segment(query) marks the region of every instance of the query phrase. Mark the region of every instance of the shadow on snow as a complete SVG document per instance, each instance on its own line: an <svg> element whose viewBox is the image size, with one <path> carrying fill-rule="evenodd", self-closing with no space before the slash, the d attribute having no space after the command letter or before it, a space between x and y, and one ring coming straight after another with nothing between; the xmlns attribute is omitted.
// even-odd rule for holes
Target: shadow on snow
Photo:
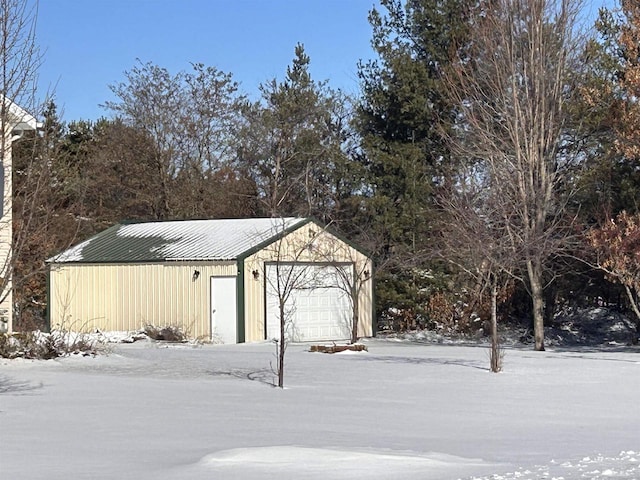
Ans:
<svg viewBox="0 0 640 480"><path fill-rule="evenodd" d="M42 388L44 386L41 384L35 385L29 382L25 381L21 381L15 380L9 377L4 375L0 375L0 394L26 394Z"/></svg>

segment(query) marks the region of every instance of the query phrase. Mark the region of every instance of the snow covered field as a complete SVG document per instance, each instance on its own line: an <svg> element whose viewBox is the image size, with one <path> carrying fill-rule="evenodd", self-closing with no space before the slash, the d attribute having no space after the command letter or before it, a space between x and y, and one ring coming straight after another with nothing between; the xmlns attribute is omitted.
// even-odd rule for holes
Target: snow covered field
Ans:
<svg viewBox="0 0 640 480"><path fill-rule="evenodd" d="M360 478L383 479L640 479L640 351L618 347L600 350L593 348L539 352L518 348L506 349L504 373L493 374L488 371L488 350L483 346L439 345L377 339L366 342L369 352L328 355L308 352L309 345L291 345L287 353L285 391L270 387L273 344L214 346L170 346L147 341L115 346L112 354L105 357L74 357L52 361L0 360L0 479L283 479Z"/></svg>

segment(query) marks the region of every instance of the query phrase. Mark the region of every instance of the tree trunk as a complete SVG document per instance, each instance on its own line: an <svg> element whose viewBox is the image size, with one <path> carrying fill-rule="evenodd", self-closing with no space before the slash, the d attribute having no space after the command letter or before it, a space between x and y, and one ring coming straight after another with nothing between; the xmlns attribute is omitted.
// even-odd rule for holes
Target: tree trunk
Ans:
<svg viewBox="0 0 640 480"><path fill-rule="evenodd" d="M539 261L531 260L527 260L527 268L529 280L532 303L535 345L534 349L537 351L544 351L544 295L542 283L542 269Z"/></svg>
<svg viewBox="0 0 640 480"><path fill-rule="evenodd" d="M638 345L638 340L640 336L640 310L637 304L636 300L630 287L626 284L624 284L625 290L632 309L636 317L635 326L635 330L636 328L635 334L631 340L632 345Z"/></svg>
<svg viewBox="0 0 640 480"><path fill-rule="evenodd" d="M157 220L166 220L170 217L169 196L169 190L170 188L168 183L167 172L162 157L160 153L156 153L155 161L160 187L158 194L158 202L156 205L156 210L155 215Z"/></svg>
<svg viewBox="0 0 640 480"><path fill-rule="evenodd" d="M278 358L277 362L278 380L278 387L283 389L284 383L284 361L286 345L286 326L285 307L284 302L280 301L280 341L278 347Z"/></svg>
<svg viewBox="0 0 640 480"><path fill-rule="evenodd" d="M357 289L353 288L351 289L352 313L352 320L351 343L353 344L357 343L358 339L359 310L358 295ZM354 280L354 282L359 280Z"/></svg>
<svg viewBox="0 0 640 480"><path fill-rule="evenodd" d="M492 337L491 344L491 356L490 360L491 366L491 371L495 373L501 371L501 357L498 337L497 320L497 287L494 280L492 285L491 294L491 333Z"/></svg>

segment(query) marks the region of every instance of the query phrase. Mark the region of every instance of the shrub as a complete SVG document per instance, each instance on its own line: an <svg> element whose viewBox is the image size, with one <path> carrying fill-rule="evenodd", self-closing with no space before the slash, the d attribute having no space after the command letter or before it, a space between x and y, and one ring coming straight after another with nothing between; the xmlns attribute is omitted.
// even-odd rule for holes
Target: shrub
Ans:
<svg viewBox="0 0 640 480"><path fill-rule="evenodd" d="M16 358L20 357L25 358L43 358L44 348L37 339L36 332L22 332L20 333L10 334L6 333L0 334L0 357L7 358Z"/></svg>
<svg viewBox="0 0 640 480"><path fill-rule="evenodd" d="M49 334L38 331L21 332L10 334L0 334L0 357L6 358L49 359L67 356L72 354L95 355L108 352L106 344L99 337L59 329L55 329Z"/></svg>
<svg viewBox="0 0 640 480"><path fill-rule="evenodd" d="M61 353L61 356L72 354L76 354L95 355L99 353L107 353L107 346L103 338L97 335L75 332L63 329L53 329L47 340L51 343L54 350Z"/></svg>
<svg viewBox="0 0 640 480"><path fill-rule="evenodd" d="M162 327L158 327L153 325L147 325L144 329L145 334L151 339L156 340L179 343L187 342L189 338L188 332L184 331L179 325L170 325Z"/></svg>

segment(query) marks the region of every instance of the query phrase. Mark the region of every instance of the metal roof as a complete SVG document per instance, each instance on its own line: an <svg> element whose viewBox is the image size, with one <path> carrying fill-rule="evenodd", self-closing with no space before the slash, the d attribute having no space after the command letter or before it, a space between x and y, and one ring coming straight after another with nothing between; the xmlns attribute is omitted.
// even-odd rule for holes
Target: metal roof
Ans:
<svg viewBox="0 0 640 480"><path fill-rule="evenodd" d="M136 262L219 260L234 260L252 249L277 238L286 231L297 228L309 219L288 217L280 218L227 219L171 221L124 224L118 224L75 246L47 260L50 263L113 263Z"/></svg>

